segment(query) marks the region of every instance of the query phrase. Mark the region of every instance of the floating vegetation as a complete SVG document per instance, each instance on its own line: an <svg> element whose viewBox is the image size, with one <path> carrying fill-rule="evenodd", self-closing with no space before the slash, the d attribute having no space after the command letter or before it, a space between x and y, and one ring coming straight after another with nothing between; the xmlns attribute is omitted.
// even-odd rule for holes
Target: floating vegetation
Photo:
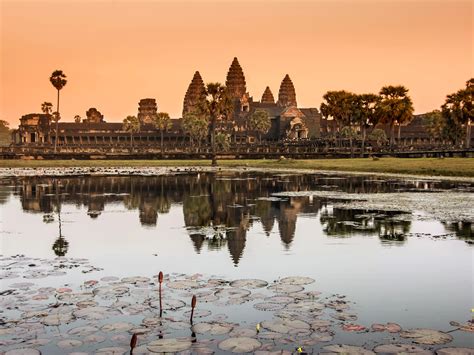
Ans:
<svg viewBox="0 0 474 355"><path fill-rule="evenodd" d="M74 353L123 354L133 348L133 354L185 352L211 354L217 350L238 353L253 352L261 354L290 354L297 346L309 351L316 349L326 353L352 353L363 354L386 353L430 353L431 349L423 349L421 345L440 345L450 342L453 336L438 330L424 329L402 330L400 325L393 323L367 325L354 323L357 319L357 313L347 311L352 302L343 295L337 294L323 295L314 288L314 278L296 276L284 277L269 285L266 280L252 279L229 280L197 274L191 275L180 274L124 277L106 276L54 287L41 287L32 281L24 281L20 278L28 273L31 262L40 267L62 265L64 270L87 268L94 269L85 259L73 259L49 260L15 257L0 259L3 273L13 265L18 276L10 281L4 281L6 288L0 295L1 317L2 322L0 352L7 354ZM330 344L345 332L352 332L354 337L367 337L376 332L390 332L393 344L375 344L370 349L348 344ZM259 322L236 321L233 317L252 308L258 310L255 314ZM451 322L456 329L470 331L472 324ZM439 354L458 354L459 348L443 348ZM420 345L403 344L404 338ZM229 305L238 312L226 313ZM52 279L56 275L47 273L46 277Z"/></svg>

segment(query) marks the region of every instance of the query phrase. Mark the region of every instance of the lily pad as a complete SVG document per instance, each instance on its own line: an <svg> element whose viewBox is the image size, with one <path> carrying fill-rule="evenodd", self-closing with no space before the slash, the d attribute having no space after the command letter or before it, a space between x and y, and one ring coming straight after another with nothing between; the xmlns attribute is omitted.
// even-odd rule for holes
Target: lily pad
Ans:
<svg viewBox="0 0 474 355"><path fill-rule="evenodd" d="M371 329L374 331L378 332L383 331L387 331L391 333L397 333L401 331L402 330L401 326L395 323L388 323L386 324L372 324Z"/></svg>
<svg viewBox="0 0 474 355"><path fill-rule="evenodd" d="M400 335L403 338L407 338L412 339L413 342L420 344L433 345L437 345L449 343L453 339L451 335L437 330L429 329L418 328L416 329L412 329L401 332Z"/></svg>
<svg viewBox="0 0 474 355"><path fill-rule="evenodd" d="M86 326L81 326L74 328L70 329L67 333L70 335L73 335L81 337L87 335L97 332L99 330L97 327L91 326Z"/></svg>
<svg viewBox="0 0 474 355"><path fill-rule="evenodd" d="M268 289L276 293L290 293L299 292L305 289L301 286L299 285L285 284L276 283L268 287Z"/></svg>
<svg viewBox="0 0 474 355"><path fill-rule="evenodd" d="M57 344L58 347L64 349L72 349L72 348L81 346L83 344L82 341L81 341L74 339L66 339L59 341Z"/></svg>
<svg viewBox="0 0 474 355"><path fill-rule="evenodd" d="M150 352L157 353L180 352L188 349L191 347L192 343L190 338L171 338L169 339L159 339L151 342L146 346Z"/></svg>
<svg viewBox="0 0 474 355"><path fill-rule="evenodd" d="M285 334L294 329L310 329L310 325L306 322L299 320L295 320L283 319L281 320L265 321L261 323L262 327L270 331Z"/></svg>
<svg viewBox="0 0 474 355"><path fill-rule="evenodd" d="M171 281L167 283L167 286L172 289L190 289L199 288L200 286L198 282L194 280L179 280L175 281Z"/></svg>
<svg viewBox="0 0 474 355"><path fill-rule="evenodd" d="M245 353L252 352L261 347L261 343L257 340L249 337L233 337L225 340L219 343L218 346L221 350L228 351L235 353Z"/></svg>
<svg viewBox="0 0 474 355"><path fill-rule="evenodd" d="M437 350L436 353L438 355L474 355L474 349L472 348L461 348L451 347L449 348L442 348Z"/></svg>
<svg viewBox="0 0 474 355"><path fill-rule="evenodd" d="M106 355L121 355L126 353L128 349L121 347L105 347L107 348L102 348L98 350L97 350L95 354Z"/></svg>
<svg viewBox="0 0 474 355"><path fill-rule="evenodd" d="M323 349L330 353L348 354L369 355L376 354L372 351L370 351L365 349L361 347L342 344L336 344L332 345L326 346Z"/></svg>
<svg viewBox="0 0 474 355"><path fill-rule="evenodd" d="M107 324L103 326L102 326L101 330L105 332L120 332L129 331L129 330L134 328L135 327L133 324L125 322L118 322L116 323Z"/></svg>
<svg viewBox="0 0 474 355"><path fill-rule="evenodd" d="M374 348L374 352L376 353L391 354L404 354L413 353L423 355L429 355L433 353L420 347L408 344L387 344L385 345L381 345Z"/></svg>
<svg viewBox="0 0 474 355"><path fill-rule="evenodd" d="M182 308L186 306L185 302L181 301L182 300L164 299L166 300L162 300L162 309L165 310L176 310ZM150 302L150 306L153 308L159 309L160 305L160 304L159 300L155 300Z"/></svg>
<svg viewBox="0 0 474 355"><path fill-rule="evenodd" d="M40 351L36 350L37 349L25 348L18 348L20 349L15 349L5 352L5 355L41 355Z"/></svg>
<svg viewBox="0 0 474 355"><path fill-rule="evenodd" d="M266 281L257 279L241 279L231 282L230 285L231 287L240 288L245 288L254 289L266 287L269 284Z"/></svg>
<svg viewBox="0 0 474 355"><path fill-rule="evenodd" d="M218 290L215 294L220 297L225 298L243 298L248 296L252 293L249 291L241 288L237 288L234 287L230 288L226 288Z"/></svg>
<svg viewBox="0 0 474 355"><path fill-rule="evenodd" d="M285 306L284 304L280 303L267 302L263 302L261 303L257 303L252 306L258 310L265 311L274 311L283 309Z"/></svg>
<svg viewBox="0 0 474 355"><path fill-rule="evenodd" d="M224 323L209 323L203 322L201 323L195 324L193 327L193 331L199 334L203 334L207 333L213 335L220 335L229 333L232 329L233 328L230 324Z"/></svg>
<svg viewBox="0 0 474 355"><path fill-rule="evenodd" d="M286 277L280 280L280 283L284 284L297 285L306 285L311 284L315 282L315 280L309 277L293 276L291 277Z"/></svg>
<svg viewBox="0 0 474 355"><path fill-rule="evenodd" d="M316 313L321 311L326 307L322 304L317 302L311 301L301 301L297 303L291 303L287 305L286 304L285 310L292 312L298 312L309 313L316 312Z"/></svg>

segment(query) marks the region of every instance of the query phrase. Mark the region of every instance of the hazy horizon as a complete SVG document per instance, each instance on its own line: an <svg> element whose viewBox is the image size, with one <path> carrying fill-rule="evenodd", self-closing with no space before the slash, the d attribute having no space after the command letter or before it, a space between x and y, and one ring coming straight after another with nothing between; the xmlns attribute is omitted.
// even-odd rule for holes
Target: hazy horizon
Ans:
<svg viewBox="0 0 474 355"><path fill-rule="evenodd" d="M1 36L1 68L0 119L7 120L14 128L23 114L41 112L41 102L48 101L56 105L56 91L49 82L49 76L56 69L64 70L69 80L61 93L61 112L63 121L71 121L77 113L84 119L87 108L96 107L109 122L120 121L129 114L137 115L138 100L149 97L157 99L159 111L169 112L172 117L180 117L184 95L195 71L199 70L205 82L218 81L224 83L232 58L238 57L247 81L247 90L255 100L259 100L267 84L277 99L280 82L289 73L295 86L299 107L319 107L325 91L343 89L359 93L378 92L383 85L400 84L408 87L417 114L439 108L448 94L462 88L467 80L473 76L473 1L364 1L360 0L348 1L220 1L208 2L193 0L175 2L171 1L14 1L0 0Z"/></svg>

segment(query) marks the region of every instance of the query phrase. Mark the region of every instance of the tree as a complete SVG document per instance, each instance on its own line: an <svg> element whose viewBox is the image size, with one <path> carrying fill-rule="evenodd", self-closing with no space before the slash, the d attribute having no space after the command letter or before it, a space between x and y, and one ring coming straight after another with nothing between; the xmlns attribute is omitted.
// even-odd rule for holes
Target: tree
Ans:
<svg viewBox="0 0 474 355"><path fill-rule="evenodd" d="M11 137L10 133L9 124L7 121L1 120L0 121L0 146L5 146L11 143Z"/></svg>
<svg viewBox="0 0 474 355"><path fill-rule="evenodd" d="M362 94L357 96L354 100L355 106L355 120L360 126L362 143L361 152L361 156L363 157L365 150L365 144L367 133L367 129L372 126L374 127L378 122L378 118L376 108L380 100L380 96L373 94Z"/></svg>
<svg viewBox="0 0 474 355"><path fill-rule="evenodd" d="M53 107L52 103L48 102L43 102L41 106L41 109L44 114L50 115L52 112L52 107Z"/></svg>
<svg viewBox="0 0 474 355"><path fill-rule="evenodd" d="M206 137L208 133L208 128L209 124L208 120L204 117L192 112L184 115L182 125L183 129L190 137L192 141L196 140L198 144L197 150L199 150L201 143Z"/></svg>
<svg viewBox="0 0 474 355"><path fill-rule="evenodd" d="M271 120L269 116L268 112L260 109L258 109L254 112L253 112L248 121L248 128L257 132L258 133L260 144L261 142L261 135L267 133L271 127Z"/></svg>
<svg viewBox="0 0 474 355"><path fill-rule="evenodd" d="M134 133L136 133L140 131L140 123L139 119L135 116L128 116L123 120L123 124L122 126L124 131L130 133L131 143L132 148L133 146L133 141L134 143L133 137Z"/></svg>
<svg viewBox="0 0 474 355"><path fill-rule="evenodd" d="M388 139L387 140L387 136L385 130L376 128L376 129L373 130L368 136L369 139L376 142L377 146L380 146L386 143Z"/></svg>
<svg viewBox="0 0 474 355"><path fill-rule="evenodd" d="M80 115L75 115L74 118L75 123L80 123L81 122L81 118Z"/></svg>
<svg viewBox="0 0 474 355"><path fill-rule="evenodd" d="M217 155L216 132L218 122L231 119L234 107L233 102L229 95L225 86L219 83L207 83L204 94L198 106L198 115L206 117L209 123L209 134L211 142L211 147L212 165L217 166Z"/></svg>
<svg viewBox="0 0 474 355"><path fill-rule="evenodd" d="M471 123L474 119L474 78L472 78L466 82L466 88L460 90L455 93L448 95L445 102L442 106L442 113L446 120L450 121L460 126L464 126L465 138L465 142L464 144L466 148L470 148L471 130Z"/></svg>
<svg viewBox="0 0 474 355"><path fill-rule="evenodd" d="M327 102L323 102L320 107L321 114L327 119L330 118L334 119L339 127L344 126L348 126L352 128L352 126L355 120L356 112L355 113L357 95L346 91L343 90L339 91L328 91L322 98ZM349 134L351 157L353 156L353 150L352 129L350 129Z"/></svg>
<svg viewBox="0 0 474 355"><path fill-rule="evenodd" d="M381 99L377 108L377 111L381 122L390 126L390 144L393 145L395 139L394 134L394 128L397 124L399 129L398 135L400 139L401 125L407 123L412 119L414 110L412 101L408 94L408 89L403 86L390 86L392 85L383 87L380 91Z"/></svg>
<svg viewBox="0 0 474 355"><path fill-rule="evenodd" d="M155 128L160 131L161 143L160 147L161 155L163 155L163 136L164 132L169 130L172 126L172 123L169 114L164 112L160 112L153 116L152 118L152 122Z"/></svg>
<svg viewBox="0 0 474 355"><path fill-rule="evenodd" d="M58 137L58 124L60 117L59 102L60 94L60 90L65 86L67 82L66 77L62 70L55 70L50 77L50 81L57 91L57 105L56 112L58 113L56 123L55 136L54 153L56 153Z"/></svg>
<svg viewBox="0 0 474 355"><path fill-rule="evenodd" d="M442 114L440 110L434 110L424 115L424 121L426 129L431 137L436 140L440 140L448 137L445 136L446 130L446 121Z"/></svg>
<svg viewBox="0 0 474 355"><path fill-rule="evenodd" d="M230 148L230 135L222 132L218 132L215 137L216 141L216 144L220 150L224 151L228 151Z"/></svg>

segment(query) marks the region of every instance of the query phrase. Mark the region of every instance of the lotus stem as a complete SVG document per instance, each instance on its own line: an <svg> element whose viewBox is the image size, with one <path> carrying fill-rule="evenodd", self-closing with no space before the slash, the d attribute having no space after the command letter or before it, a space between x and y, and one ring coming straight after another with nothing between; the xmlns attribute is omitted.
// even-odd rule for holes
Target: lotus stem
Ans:
<svg viewBox="0 0 474 355"><path fill-rule="evenodd" d="M191 311L190 322L192 325L193 321L194 309L195 309L197 301L197 299L195 295L193 295L191 303L191 309L192 307Z"/></svg>

